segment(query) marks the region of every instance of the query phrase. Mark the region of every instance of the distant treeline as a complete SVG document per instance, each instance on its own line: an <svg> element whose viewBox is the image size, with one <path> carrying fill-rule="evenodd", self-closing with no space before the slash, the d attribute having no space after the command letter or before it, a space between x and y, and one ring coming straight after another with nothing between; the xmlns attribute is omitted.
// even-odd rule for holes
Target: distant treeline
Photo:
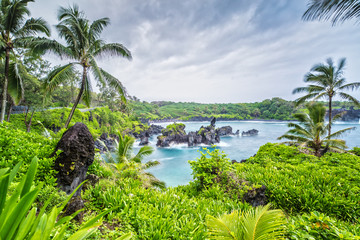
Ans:
<svg viewBox="0 0 360 240"><path fill-rule="evenodd" d="M265 119L263 120L293 120L293 113L305 109L304 105L300 105L299 107L295 107L294 103L280 98L265 99L261 102L249 103L206 104L190 102L182 102L158 101L149 103L144 101L142 102L138 100L128 102L132 110L134 115L140 118L152 120L174 119L187 120L199 120L212 117L216 117L221 119L238 120ZM349 109L354 107L351 103L337 101L333 103L334 109L344 108ZM325 101L324 104L326 106Z"/></svg>

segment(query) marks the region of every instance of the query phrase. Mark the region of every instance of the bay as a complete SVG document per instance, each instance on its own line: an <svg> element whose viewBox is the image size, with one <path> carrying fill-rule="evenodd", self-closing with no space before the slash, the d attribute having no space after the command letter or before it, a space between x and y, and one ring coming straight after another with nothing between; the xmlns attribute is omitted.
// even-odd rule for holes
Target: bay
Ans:
<svg viewBox="0 0 360 240"><path fill-rule="evenodd" d="M233 132L240 129L240 132L255 129L259 130L258 136L244 137L240 136L222 137L220 143L216 145L220 150L225 152L230 160L234 159L238 161L249 158L254 155L261 146L269 142L279 142L276 138L288 131L287 122L259 121L217 121L215 127L230 126L233 128ZM194 160L202 155L200 153L206 146L188 147L187 144L174 145L167 148L156 148L156 135L150 139L150 145L154 147L156 151L145 160L157 160L161 164L148 170L159 179L165 182L167 186L176 186L186 184L192 180L191 169L188 160ZM341 138L345 140L349 148L360 147L360 126L359 122L336 122L333 126L333 132L348 127L356 127L356 129L348 133L345 133ZM186 126L185 130L186 132L199 130L200 127L209 125L209 122L183 122ZM160 123L157 125L165 126L171 123ZM136 148L140 148L138 145Z"/></svg>

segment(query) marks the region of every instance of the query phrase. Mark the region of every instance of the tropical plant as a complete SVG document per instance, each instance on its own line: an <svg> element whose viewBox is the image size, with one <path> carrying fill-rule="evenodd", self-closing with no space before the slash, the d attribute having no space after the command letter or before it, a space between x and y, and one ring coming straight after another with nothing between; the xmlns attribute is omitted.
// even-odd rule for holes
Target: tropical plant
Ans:
<svg viewBox="0 0 360 240"><path fill-rule="evenodd" d="M278 138L279 139L289 139L290 143L300 144L300 146L308 147L314 150L314 155L319 157L321 156L330 149L337 151L343 151L346 147L344 140L336 139L331 139L339 136L345 132L354 129L354 127L345 128L329 135L327 135L331 122L327 123L327 125L325 121L326 109L321 103L315 103L311 104L308 104L307 107L309 113L303 113L303 112L294 114L294 116L300 123L289 123L287 127L292 128L288 132ZM335 120L341 116L341 114L338 114L330 120Z"/></svg>
<svg viewBox="0 0 360 240"><path fill-rule="evenodd" d="M72 218L79 213L79 211L71 216L61 217L60 214L77 189L58 207L53 207L50 212L44 211L52 200L52 197L47 200L39 211L36 207L32 207L38 195L42 185L34 187L33 182L37 169L37 158L35 157L30 164L26 175L22 177L16 188L10 196L7 196L10 185L15 178L16 174L20 168L21 162L18 163L11 171L7 168L0 169L0 187L1 191L0 200L0 239L16 239L20 240L25 239L38 239L42 240L53 239L64 239L65 231ZM100 224L99 219L111 211L108 210L84 223L79 230L66 239L83 239L93 234L96 229Z"/></svg>
<svg viewBox="0 0 360 240"><path fill-rule="evenodd" d="M302 18L305 20L331 20L332 24L334 25L339 22L343 22L347 20L354 19L354 18L359 22L360 12L360 1L356 0L310 0L308 4L308 8L304 14Z"/></svg>
<svg viewBox="0 0 360 240"><path fill-rule="evenodd" d="M80 82L80 90L64 127L68 127L75 110L81 99L89 106L91 101L91 82L89 76L90 71L97 81L104 87L108 85L119 92L125 102L125 90L121 82L116 78L101 68L97 65L96 58L107 55L114 56L120 56L132 59L130 51L121 44L117 43L107 43L99 37L104 28L110 24L109 18L101 18L96 20L91 23L85 16L84 12L80 11L76 4L72 7L66 8L61 7L58 12L58 19L60 22L56 26L59 36L65 40L66 46L54 40L44 39L40 41L34 41L32 45L34 52L38 53L51 52L56 54L62 59L69 59L75 61L57 68L50 73L47 78L44 87L48 94L51 94L58 85L70 78L75 70L76 65L82 66L82 78Z"/></svg>
<svg viewBox="0 0 360 240"><path fill-rule="evenodd" d="M151 146L145 146L141 147L136 155L133 152L133 147L135 139L127 135L123 136L120 134L118 134L119 138L116 149L116 155L115 159L109 151L106 156L107 157L107 161L111 163L114 168L120 175L124 177L128 177L140 180L146 188L151 187L157 187L161 189L166 187L164 182L157 179L154 175L150 173L144 171L150 168L156 166L161 163L157 161L150 160L145 163L142 162L144 157L148 156L152 154L154 150Z"/></svg>
<svg viewBox="0 0 360 240"><path fill-rule="evenodd" d="M269 240L276 239L283 239L285 220L285 216L281 210L269 210L270 205L266 205L251 209L245 212L236 210L229 214L225 214L217 218L208 215L206 219L206 223L208 230L209 239L239 240L256 240L265 239Z"/></svg>
<svg viewBox="0 0 360 240"><path fill-rule="evenodd" d="M309 73L305 75L304 82L309 83L308 87L300 87L293 90L293 94L297 93L306 92L306 95L295 100L295 102L297 105L311 99L316 100L323 98L328 98L328 114L329 128L328 135L331 136L332 114L332 104L333 98L337 95L344 99L353 103L357 106L360 106L360 102L354 97L343 91L358 89L360 86L360 82L348 83L347 85L345 79L343 76L343 70L345 66L346 60L345 58L340 59L338 66L334 66L333 60L330 58L325 62L328 64L322 64L322 63L314 65Z"/></svg>
<svg viewBox="0 0 360 240"><path fill-rule="evenodd" d="M0 54L5 54L5 62L4 79L2 93L2 100L0 118L0 124L4 120L6 108L7 94L9 79L9 75L11 67L10 62L10 56L14 55L14 49L21 47L27 46L26 43L35 39L34 35L38 33L43 33L49 36L50 34L50 30L46 22L41 18L33 18L25 19L31 13L26 5L30 2L34 2L34 0L3 0L0 4L0 31L1 35L0 40Z"/></svg>

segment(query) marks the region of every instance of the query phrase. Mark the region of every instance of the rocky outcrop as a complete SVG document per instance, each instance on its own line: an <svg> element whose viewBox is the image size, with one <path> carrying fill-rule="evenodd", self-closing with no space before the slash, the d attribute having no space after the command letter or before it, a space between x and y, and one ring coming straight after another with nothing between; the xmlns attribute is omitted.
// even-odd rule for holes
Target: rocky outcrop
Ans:
<svg viewBox="0 0 360 240"><path fill-rule="evenodd" d="M336 114L343 113L343 114L340 119L340 121L354 121L358 122L360 119L360 109L356 110L352 107L349 108L351 109L340 108L342 109L333 109L332 111L332 115L335 116ZM328 118L328 113L327 111L326 118Z"/></svg>
<svg viewBox="0 0 360 240"><path fill-rule="evenodd" d="M244 131L242 132L242 136L253 136L258 135L258 133L259 131L255 129L250 129L252 130Z"/></svg>
<svg viewBox="0 0 360 240"><path fill-rule="evenodd" d="M213 118L209 126L203 126L197 131L193 132L193 131L186 134L185 129L185 124L174 124L168 125L166 129L162 130L162 135L158 137L157 146L162 147L167 147L173 144L187 143L189 147L194 146L200 144L211 145L216 144L220 142L220 136L228 136L237 134L240 132L233 133L231 127L227 126L215 129L215 123L217 119Z"/></svg>
<svg viewBox="0 0 360 240"><path fill-rule="evenodd" d="M239 130L238 130L234 133L233 134L232 127L230 126L223 126L225 127L221 127L215 130L219 133L218 134L220 137L225 136L230 136L239 135Z"/></svg>
<svg viewBox="0 0 360 240"><path fill-rule="evenodd" d="M253 188L251 189L244 195L243 200L250 204L254 207L261 206L263 206L267 204L266 190L266 186L263 185L259 188Z"/></svg>
<svg viewBox="0 0 360 240"><path fill-rule="evenodd" d="M162 135L157 137L158 140L156 146L163 147L169 147L171 143L177 143L177 144L181 143L185 143L188 141L188 137L184 129L185 129L185 125L183 124L179 124L175 123L169 125L164 129L161 131Z"/></svg>
<svg viewBox="0 0 360 240"><path fill-rule="evenodd" d="M55 161L54 169L58 172L56 176L57 180L57 184L59 188L68 194L71 194L86 178L88 167L93 163L95 151L94 150L94 140L86 125L82 123L77 123L66 131L58 143L52 155L55 156L59 149L62 151L57 157ZM81 186L74 195L67 208L68 208L67 214L69 215L79 210L84 207L84 205L81 199ZM82 215L78 215L77 218L80 222Z"/></svg>

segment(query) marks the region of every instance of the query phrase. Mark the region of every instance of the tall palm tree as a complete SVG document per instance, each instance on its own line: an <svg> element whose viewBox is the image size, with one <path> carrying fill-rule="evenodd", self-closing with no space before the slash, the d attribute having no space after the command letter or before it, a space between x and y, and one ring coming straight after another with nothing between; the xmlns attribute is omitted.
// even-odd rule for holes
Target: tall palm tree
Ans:
<svg viewBox="0 0 360 240"><path fill-rule="evenodd" d="M121 56L131 60L131 52L121 44L117 43L107 43L99 37L103 30L110 22L108 18L101 18L91 22L85 18L84 12L80 11L76 4L72 7L66 8L61 7L58 12L58 17L59 23L56 27L60 37L66 41L66 46L54 40L45 39L33 42L32 46L35 52L39 53L50 52L54 53L62 59L68 59L74 61L56 69L50 73L45 83L45 90L49 94L60 84L70 77L76 65L82 67L82 78L80 84L80 90L64 127L67 128L71 120L75 110L81 99L89 106L91 99L91 84L89 76L89 71L102 86L109 86L118 91L125 101L125 89L120 81L102 69L97 65L96 58L107 55L114 56Z"/></svg>
<svg viewBox="0 0 360 240"><path fill-rule="evenodd" d="M115 159L109 151L106 156L108 160L119 174L125 177L130 177L135 179L139 179L145 187L157 187L161 189L165 188L165 183L159 180L152 174L144 171L152 167L161 164L157 161L150 160L145 163L142 162L144 157L148 156L152 154L154 150L151 146L145 146L141 147L137 154L133 154L133 146L135 142L135 139L127 135L123 136L119 133L119 141L117 144L116 156Z"/></svg>
<svg viewBox="0 0 360 240"><path fill-rule="evenodd" d="M217 218L211 216L207 216L206 223L208 230L208 235L209 239L238 240L255 240L268 239L266 240L284 239L284 234L285 216L281 210L269 210L270 204L265 206L260 206L256 208L252 208L245 212L236 210L229 214L225 214Z"/></svg>
<svg viewBox="0 0 360 240"><path fill-rule="evenodd" d="M0 53L1 55L5 54L4 79L2 87L2 98L0 118L0 123L2 123L5 116L7 95L10 64L10 56L14 53L14 49L20 47L24 47L26 42L33 39L35 34L43 33L49 36L50 34L50 29L45 21L41 18L32 18L26 19L30 14L27 4L30 2L34 2L34 0L2 0L0 4Z"/></svg>
<svg viewBox="0 0 360 240"><path fill-rule="evenodd" d="M330 122L326 124L325 122L326 108L320 103L314 103L312 104L308 104L307 107L309 113L298 113L294 114L295 119L297 119L300 123L289 123L288 126L291 129L283 135L277 139L289 139L290 141L286 143L291 143L300 144L300 146L305 146L314 149L314 155L320 157L329 149L342 152L346 147L344 140L336 139L332 139L338 137L345 132L354 129L354 127L343 129L331 134L332 135L327 135L329 128ZM338 114L332 119L334 120L342 116Z"/></svg>
<svg viewBox="0 0 360 240"><path fill-rule="evenodd" d="M311 0L308 4L308 8L304 14L302 18L305 20L330 20L334 26L337 22L343 22L347 20L353 19L360 20L360 0Z"/></svg>
<svg viewBox="0 0 360 240"><path fill-rule="evenodd" d="M308 93L306 95L295 100L296 106L306 101L311 99L316 100L323 98L328 99L328 104L329 114L328 112L329 129L328 134L331 135L332 111L332 104L333 98L337 95L344 99L353 103L358 106L360 106L360 102L354 97L343 91L358 89L360 86L360 82L348 83L347 85L345 79L343 76L343 71L345 66L346 60L345 58L340 59L338 66L334 66L333 60L330 58L325 62L328 64L322 64L322 63L314 65L309 73L305 75L304 82L309 83L308 87L300 87L293 90L293 94L304 92Z"/></svg>

